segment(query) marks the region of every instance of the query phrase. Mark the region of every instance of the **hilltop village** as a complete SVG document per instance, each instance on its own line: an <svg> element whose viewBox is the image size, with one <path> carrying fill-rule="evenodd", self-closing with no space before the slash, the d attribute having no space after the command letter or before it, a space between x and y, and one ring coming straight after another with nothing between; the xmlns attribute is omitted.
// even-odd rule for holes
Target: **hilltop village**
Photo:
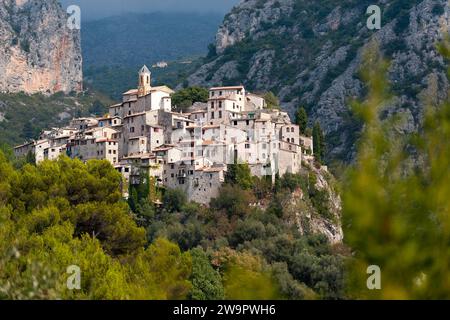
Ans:
<svg viewBox="0 0 450 320"><path fill-rule="evenodd" d="M39 139L14 148L17 158L32 153L37 163L44 161L57 159L62 154L85 161L93 159L103 159L109 161L129 184L139 184L143 177L154 177L159 187L183 190L191 201L207 205L213 197L217 197L220 187L225 180L228 165L238 163L247 163L255 176L270 176L274 182L276 175L299 172L303 162L313 162L313 142L311 137L300 136L299 126L293 124L287 113L273 108L269 110L263 97L247 92L243 86L209 88L209 98L207 103L195 103L184 113L173 111L171 95L175 92L166 86L151 87L151 73L145 65L139 72L139 87L125 92L121 103L109 107L109 114L100 118L90 117L73 119L67 127L57 128L42 132ZM126 189L123 196L128 197Z"/></svg>

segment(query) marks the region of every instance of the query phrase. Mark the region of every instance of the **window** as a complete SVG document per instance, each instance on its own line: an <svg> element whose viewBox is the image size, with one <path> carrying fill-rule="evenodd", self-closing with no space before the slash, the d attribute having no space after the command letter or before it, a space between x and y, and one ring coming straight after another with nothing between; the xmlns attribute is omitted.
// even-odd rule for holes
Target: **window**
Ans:
<svg viewBox="0 0 450 320"><path fill-rule="evenodd" d="M250 122L249 120L246 120L246 125L249 126Z"/></svg>
<svg viewBox="0 0 450 320"><path fill-rule="evenodd" d="M134 133L135 132L135 128L134 127L130 127L130 133Z"/></svg>
<svg viewBox="0 0 450 320"><path fill-rule="evenodd" d="M214 112L211 112L211 119L214 119Z"/></svg>
<svg viewBox="0 0 450 320"><path fill-rule="evenodd" d="M237 126L238 125L238 121L234 121L234 125Z"/></svg>
<svg viewBox="0 0 450 320"><path fill-rule="evenodd" d="M219 111L219 118L222 118L222 111Z"/></svg>
<svg viewBox="0 0 450 320"><path fill-rule="evenodd" d="M211 108L214 109L214 104L215 106L214 102L211 102Z"/></svg>
<svg viewBox="0 0 450 320"><path fill-rule="evenodd" d="M250 149L250 144L245 144L245 149Z"/></svg>
<svg viewBox="0 0 450 320"><path fill-rule="evenodd" d="M222 108L222 101L220 101L219 104L219 109Z"/></svg>

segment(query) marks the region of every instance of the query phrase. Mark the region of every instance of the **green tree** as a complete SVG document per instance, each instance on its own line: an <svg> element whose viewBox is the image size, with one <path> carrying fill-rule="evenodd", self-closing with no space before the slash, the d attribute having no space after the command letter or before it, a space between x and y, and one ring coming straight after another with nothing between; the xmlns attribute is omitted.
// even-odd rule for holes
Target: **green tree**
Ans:
<svg viewBox="0 0 450 320"><path fill-rule="evenodd" d="M45 161L36 166L27 165L15 170L0 151L0 299L177 299L186 298L191 289L190 277L192 266L190 253L182 253L178 246L166 240L158 239L147 248L143 247L146 243L145 230L137 226L129 213L128 205L122 200L120 192L121 175L106 161L90 161L86 164L63 156L56 161ZM68 290L66 283L68 275L65 270L72 265L79 266L82 272L81 290Z"/></svg>
<svg viewBox="0 0 450 320"><path fill-rule="evenodd" d="M178 91L172 95L172 105L176 107L176 111L186 111L186 109L192 106L196 102L207 102L209 97L209 93L207 89L200 87L189 87Z"/></svg>
<svg viewBox="0 0 450 320"><path fill-rule="evenodd" d="M99 116L103 116L106 112L107 114L107 109L103 103L99 100L95 100L92 104L93 105L89 108L89 112L94 115Z"/></svg>
<svg viewBox="0 0 450 320"><path fill-rule="evenodd" d="M278 286L270 268L262 258L251 254L247 252L237 252L228 248L218 252L216 258L224 271L223 278L226 299L235 300L264 300L279 299L281 294Z"/></svg>
<svg viewBox="0 0 450 320"><path fill-rule="evenodd" d="M22 131L22 135L21 135L25 140L29 140L35 138L35 129L32 124L31 121L27 121L24 125Z"/></svg>
<svg viewBox="0 0 450 320"><path fill-rule="evenodd" d="M381 299L447 299L450 295L450 274L448 264L450 257L448 246L450 239L450 205L448 177L450 173L450 101L445 101L440 107L433 102L433 91L437 86L437 82L430 81L430 88L424 98L428 106L425 111L425 118L421 132L411 137L399 136L394 128L402 117L381 121L381 115L384 107L390 99L387 77L388 64L382 57L376 42L365 53L362 76L368 85L369 91L368 99L361 103L355 103L355 109L365 121L365 129L359 146L357 160L354 166L349 172L344 189L344 224L347 244L352 248L355 257L349 263L348 288L350 297ZM366 286L367 276L367 268L371 265L380 266L382 279L381 290L368 290ZM446 58L450 58L448 42L440 48ZM405 151L415 149L414 156Z"/></svg>
<svg viewBox="0 0 450 320"><path fill-rule="evenodd" d="M193 300L224 300L224 290L220 274L213 268L205 252L201 248L197 248L190 251L192 258L193 269L191 277L192 287L190 294L190 298Z"/></svg>
<svg viewBox="0 0 450 320"><path fill-rule="evenodd" d="M306 132L308 121L308 119L306 111L304 107L299 107L296 113L296 124L299 125L300 131L301 134L305 134Z"/></svg>
<svg viewBox="0 0 450 320"><path fill-rule="evenodd" d="M244 216L250 213L249 204L255 201L255 198L251 191L241 189L239 186L235 185L225 184L220 190L218 197L211 200L211 207L216 210L223 210L227 212L228 216Z"/></svg>
<svg viewBox="0 0 450 320"><path fill-rule="evenodd" d="M185 192L184 192L180 189L167 189L164 194L163 197L163 205L166 210L170 212L180 212L186 204L187 202L187 197Z"/></svg>
<svg viewBox="0 0 450 320"><path fill-rule="evenodd" d="M153 180L149 176L148 171L141 170L139 177L139 182L137 185L130 182L129 189L128 187L129 193L128 204L133 212L137 213L138 205L144 202L151 202L150 195L150 190L154 187L151 184Z"/></svg>
<svg viewBox="0 0 450 320"><path fill-rule="evenodd" d="M226 176L226 182L231 184L235 184L245 190L251 189L253 185L253 179L251 173L250 167L249 167L248 163L237 163L228 165L228 170Z"/></svg>
<svg viewBox="0 0 450 320"><path fill-rule="evenodd" d="M267 106L268 109L276 109L280 107L280 102L277 96L272 92L267 92L264 96Z"/></svg>

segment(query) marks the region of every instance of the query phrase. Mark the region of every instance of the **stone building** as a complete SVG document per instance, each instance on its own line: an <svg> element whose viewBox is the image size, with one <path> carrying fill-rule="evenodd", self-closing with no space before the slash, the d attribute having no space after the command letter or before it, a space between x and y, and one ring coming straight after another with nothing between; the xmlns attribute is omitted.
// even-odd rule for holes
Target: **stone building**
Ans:
<svg viewBox="0 0 450 320"><path fill-rule="evenodd" d="M159 187L183 190L190 200L207 205L211 199L218 196L221 185L224 183L228 164L247 163L254 176L270 176L274 182L276 174L294 173L299 172L304 158L312 156L312 138L300 136L299 127L292 123L287 113L276 109L267 109L264 98L247 92L243 86L222 87L210 88L208 103L196 103L185 113L172 112L171 99L172 90L164 86L152 87L150 70L145 66L139 71L138 88L124 92L121 103L110 106L108 115L100 118L81 118L72 120L67 128L55 129L43 132L39 140L14 148L17 156L34 153L38 162L48 159L55 159L62 154L85 161L92 159L104 159L110 162L123 176L125 180L132 184L140 183L143 175L154 177Z"/></svg>

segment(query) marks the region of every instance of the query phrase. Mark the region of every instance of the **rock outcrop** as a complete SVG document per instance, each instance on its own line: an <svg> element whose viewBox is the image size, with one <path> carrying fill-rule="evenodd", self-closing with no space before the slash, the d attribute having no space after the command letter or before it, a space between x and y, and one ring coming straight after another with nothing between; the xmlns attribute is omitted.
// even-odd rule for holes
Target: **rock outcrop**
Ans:
<svg viewBox="0 0 450 320"><path fill-rule="evenodd" d="M377 2L382 11L382 30L368 30L366 23L369 16L365 10L374 3L370 0L332 0L326 1L306 0L245 0L235 7L226 17L216 36L215 51L211 51L203 66L194 72L188 79L190 85L210 86L243 83L251 90L264 91L272 90L282 99L282 106L292 114L300 104L306 107L312 122L318 120L326 133L330 158L351 161L354 155L354 147L361 125L355 118L349 106L349 99L363 99L367 90L358 75L363 49L374 39L378 40L383 53L391 62L389 74L393 92L396 96L386 115L401 114L407 120L399 130L405 132L417 131L420 126L423 110L422 93L426 91L431 80L438 84L436 99L442 99L447 93L449 86L446 75L446 64L437 51L436 45L448 30L449 7L447 0L383 0Z"/></svg>
<svg viewBox="0 0 450 320"><path fill-rule="evenodd" d="M334 177L325 170L309 167L310 174L315 177L315 181L314 186L310 186L316 193L315 198L319 194L324 195L316 202L310 194L308 199L302 194L292 197L291 202L287 207L291 212L295 218L296 223L299 229L302 234L322 234L326 236L330 243L334 244L343 242L344 236L341 223L342 207L342 202L339 193L333 184L336 184Z"/></svg>
<svg viewBox="0 0 450 320"><path fill-rule="evenodd" d="M57 0L43 0L39 1L23 0L0 0L0 92L24 92L29 94L36 93L52 94L58 92L68 93L72 91L78 92L82 90L82 60L80 40L80 30L67 28L68 16Z"/></svg>

